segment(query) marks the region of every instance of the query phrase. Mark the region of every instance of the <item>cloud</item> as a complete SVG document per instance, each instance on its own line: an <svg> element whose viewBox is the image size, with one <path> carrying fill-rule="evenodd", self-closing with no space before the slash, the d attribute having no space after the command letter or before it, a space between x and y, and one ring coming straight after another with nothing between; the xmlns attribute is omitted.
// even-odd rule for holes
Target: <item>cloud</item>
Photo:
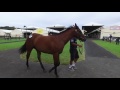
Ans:
<svg viewBox="0 0 120 90"><path fill-rule="evenodd" d="M10 26L22 27L25 26L23 25L30 26L47 27L52 25L59 24L67 26L72 25L75 23L76 23L80 26L81 26L90 22L94 22L99 23L104 25L108 25L119 24L120 22L120 12L0 12L0 26L5 26L9 25Z"/></svg>

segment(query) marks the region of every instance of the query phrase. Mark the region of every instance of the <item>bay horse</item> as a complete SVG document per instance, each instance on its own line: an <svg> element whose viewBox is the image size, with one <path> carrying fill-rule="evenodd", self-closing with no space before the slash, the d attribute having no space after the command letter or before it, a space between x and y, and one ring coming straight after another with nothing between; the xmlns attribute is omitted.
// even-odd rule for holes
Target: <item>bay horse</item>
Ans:
<svg viewBox="0 0 120 90"><path fill-rule="evenodd" d="M53 69L56 76L57 77L58 77L57 68L60 64L59 58L59 54L61 54L64 48L64 47L69 40L74 37L75 37L82 41L85 41L86 39L85 37L75 22L75 25L73 26L68 27L67 29L56 35L45 36L38 34L34 34L36 33L31 34L31 37L28 37L26 40L25 44L19 49L19 53L22 54L26 52L27 52L26 57L26 64L28 69L29 65L28 62L30 54L33 48L37 51L37 57L40 63L41 67L43 70L44 72L45 70L45 69L41 61L41 52L51 54L53 55L54 62L54 66L49 70L50 73Z"/></svg>

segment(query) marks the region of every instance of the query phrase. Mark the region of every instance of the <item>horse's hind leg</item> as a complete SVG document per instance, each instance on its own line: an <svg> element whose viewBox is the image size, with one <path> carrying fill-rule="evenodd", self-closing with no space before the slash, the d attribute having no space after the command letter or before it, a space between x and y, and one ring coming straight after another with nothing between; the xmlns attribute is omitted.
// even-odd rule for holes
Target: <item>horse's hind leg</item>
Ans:
<svg viewBox="0 0 120 90"><path fill-rule="evenodd" d="M40 63L41 67L43 70L43 72L46 72L41 60L41 52L37 51L37 56Z"/></svg>
<svg viewBox="0 0 120 90"><path fill-rule="evenodd" d="M28 51L27 50L26 59L26 63L28 69L29 67L29 63L28 62L32 49Z"/></svg>

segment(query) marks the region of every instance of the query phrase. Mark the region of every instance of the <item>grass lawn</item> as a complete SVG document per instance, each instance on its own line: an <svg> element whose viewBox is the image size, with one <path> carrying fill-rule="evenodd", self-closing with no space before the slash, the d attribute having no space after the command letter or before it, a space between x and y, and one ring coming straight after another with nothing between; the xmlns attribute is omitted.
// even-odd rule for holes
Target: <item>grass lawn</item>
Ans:
<svg viewBox="0 0 120 90"><path fill-rule="evenodd" d="M4 38L0 38L0 43L7 42L11 42L23 40L27 40L25 38L21 38L20 40L17 38L16 38L9 40L5 40Z"/></svg>
<svg viewBox="0 0 120 90"><path fill-rule="evenodd" d="M8 43L0 44L0 51L8 50L12 49L19 48L23 45L25 41L22 41L18 42Z"/></svg>
<svg viewBox="0 0 120 90"><path fill-rule="evenodd" d="M69 41L65 46L63 51L60 55L60 60L61 64L69 64L70 57L69 48L70 46ZM19 48L18 49L23 45L25 41L19 41L21 42L16 42L8 43L0 44L0 51L8 50L13 49ZM53 61L53 56L50 54L43 53L41 54L42 62L49 63L51 63L52 65ZM30 61L38 62L37 55L36 51L33 49L31 54L30 57ZM81 43L83 44L83 48L81 48L81 51L83 51L81 55L79 52L79 54L80 57L78 61L86 60L85 59L84 44L85 43ZM26 59L26 53L21 55L20 54L21 59L26 60L25 57ZM78 43L80 43L79 40Z"/></svg>
<svg viewBox="0 0 120 90"><path fill-rule="evenodd" d="M66 65L64 64L69 64L70 58L69 48L70 46L69 41L65 46L63 51L60 55L60 63ZM41 56L42 62L53 64L53 56L50 54L42 53ZM36 51L33 49L31 54L30 57L30 61L38 62L37 55ZM84 43L82 43L83 45L83 50L81 48L81 51L83 51L82 54L79 53L79 55L80 57L78 61L86 60L85 59L85 55L84 48ZM27 53L21 55L22 60L23 59L26 60L25 57L26 59L26 54ZM78 43L80 43L79 40Z"/></svg>
<svg viewBox="0 0 120 90"><path fill-rule="evenodd" d="M119 58L120 58L120 45L116 45L116 43L114 42L110 42L112 43L100 40L93 40L93 42L94 42L98 45L102 47L108 51L115 55Z"/></svg>

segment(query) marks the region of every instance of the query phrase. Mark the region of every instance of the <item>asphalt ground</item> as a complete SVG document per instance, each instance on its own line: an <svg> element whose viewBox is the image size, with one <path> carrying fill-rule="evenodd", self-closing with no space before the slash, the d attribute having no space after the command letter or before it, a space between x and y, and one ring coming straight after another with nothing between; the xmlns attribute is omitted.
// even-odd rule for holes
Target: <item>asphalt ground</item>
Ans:
<svg viewBox="0 0 120 90"><path fill-rule="evenodd" d="M88 39L85 43L85 53L86 57L84 61L78 62L76 65L78 69L74 71L69 71L68 69L68 65L62 65L58 66L58 74L60 78L120 78L120 59L115 56L101 47L94 43L93 43L91 39ZM50 74L48 71L54 66L52 64L48 64L44 63L43 64L47 72L45 74L41 68L40 64L37 62L29 62L30 67L29 71L27 68L25 63L27 62L25 61L20 59L20 56L18 52L18 49L16 49L12 50L4 51L0 52L0 78L55 78L54 72L53 70ZM69 51L68 52L69 54Z"/></svg>

